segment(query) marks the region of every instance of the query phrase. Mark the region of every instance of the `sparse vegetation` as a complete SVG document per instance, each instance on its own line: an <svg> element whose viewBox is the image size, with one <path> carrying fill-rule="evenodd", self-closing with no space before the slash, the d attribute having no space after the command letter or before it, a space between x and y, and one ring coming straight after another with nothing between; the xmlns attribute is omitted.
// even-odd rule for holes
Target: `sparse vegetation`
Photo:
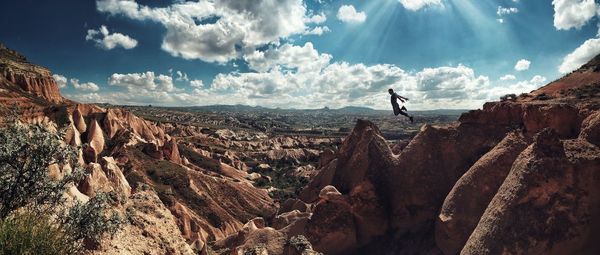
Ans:
<svg viewBox="0 0 600 255"><path fill-rule="evenodd" d="M57 255L68 254L76 254L79 250L78 246L74 245L67 231L56 224L53 224L51 219L46 216L41 216L29 212L11 215L11 216L0 221L0 255L23 254Z"/></svg>
<svg viewBox="0 0 600 255"><path fill-rule="evenodd" d="M537 100L548 100L552 98L552 97L544 93L539 93L541 94L536 95L534 99Z"/></svg>
<svg viewBox="0 0 600 255"><path fill-rule="evenodd" d="M63 195L67 188L81 180L84 176L83 171L77 162L77 150L62 143L63 132L53 133L41 126L20 124L14 119L9 126L0 129L0 249L3 254L74 254L83 249L85 243L98 243L99 238L106 233L113 233L120 227L120 217L115 214L109 217L105 216L109 201L102 194L85 203L77 203L72 206L67 205ZM50 165L62 166L71 165L71 172L55 173L52 179L49 174Z"/></svg>

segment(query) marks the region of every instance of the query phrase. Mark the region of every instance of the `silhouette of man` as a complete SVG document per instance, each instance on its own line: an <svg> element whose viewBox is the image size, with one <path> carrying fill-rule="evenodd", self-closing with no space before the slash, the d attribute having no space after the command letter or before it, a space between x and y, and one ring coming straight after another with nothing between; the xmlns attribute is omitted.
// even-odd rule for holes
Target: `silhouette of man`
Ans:
<svg viewBox="0 0 600 255"><path fill-rule="evenodd" d="M401 96L396 93L391 88L387 91L390 93L391 97L391 103L393 108L394 114L396 116L400 114L409 118L412 124L413 120L414 121L413 117L406 113L407 110L403 105L401 109L398 103L397 99L404 103L404 102L409 100L408 98L404 97Z"/></svg>

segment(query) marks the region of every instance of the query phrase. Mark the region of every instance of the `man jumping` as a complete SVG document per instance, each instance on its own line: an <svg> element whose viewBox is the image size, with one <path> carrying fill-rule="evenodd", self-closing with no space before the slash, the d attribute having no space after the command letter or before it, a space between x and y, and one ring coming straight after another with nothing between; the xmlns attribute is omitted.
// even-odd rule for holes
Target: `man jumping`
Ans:
<svg viewBox="0 0 600 255"><path fill-rule="evenodd" d="M404 103L404 102L409 100L408 98L404 97L401 96L396 93L391 88L387 91L390 93L391 97L391 103L393 108L394 114L395 115L397 116L399 114L403 115L409 118L412 124L413 120L413 117L406 113L407 110L403 105L401 109L398 103L397 104L397 99Z"/></svg>

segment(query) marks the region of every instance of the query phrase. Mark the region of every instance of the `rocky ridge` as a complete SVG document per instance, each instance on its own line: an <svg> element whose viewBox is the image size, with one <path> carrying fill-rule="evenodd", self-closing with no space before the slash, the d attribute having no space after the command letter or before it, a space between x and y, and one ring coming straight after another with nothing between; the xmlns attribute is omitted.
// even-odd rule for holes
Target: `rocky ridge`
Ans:
<svg viewBox="0 0 600 255"><path fill-rule="evenodd" d="M286 236L303 235L312 243L315 250L327 254L598 254L600 247L594 238L600 229L597 216L600 210L600 102L600 65L596 59L571 74L529 94L523 94L514 100L486 103L482 109L463 114L457 123L444 126L424 125L419 133L406 145L397 144L392 151L376 125L370 122L360 120L335 154L322 158L318 173L304 189L297 200L285 201L270 226ZM233 244L217 243L222 246L241 249L254 241L249 234L245 239Z"/></svg>

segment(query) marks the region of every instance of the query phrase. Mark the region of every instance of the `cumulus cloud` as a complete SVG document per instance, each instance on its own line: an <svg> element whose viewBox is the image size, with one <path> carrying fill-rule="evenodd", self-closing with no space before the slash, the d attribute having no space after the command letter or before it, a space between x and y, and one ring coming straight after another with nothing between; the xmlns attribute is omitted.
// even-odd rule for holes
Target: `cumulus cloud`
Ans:
<svg viewBox="0 0 600 255"><path fill-rule="evenodd" d="M337 14L337 18L341 21L347 23L361 23L365 21L367 17L366 13L361 11L362 12L357 12L357 11L354 6L350 5L342 5L339 9Z"/></svg>
<svg viewBox="0 0 600 255"><path fill-rule="evenodd" d="M332 56L328 54L321 54L316 50L311 42L307 42L304 46L297 46L289 44L285 44L276 48L270 48L264 51L255 51L247 55L245 59L251 69L262 72L266 72L276 67L287 69L297 69L301 72L314 71L320 70L331 61Z"/></svg>
<svg viewBox="0 0 600 255"><path fill-rule="evenodd" d="M88 41L94 41L98 47L108 50L113 49L117 47L121 47L125 49L131 49L137 47L138 41L126 35L119 33L113 33L111 34L106 26L102 25L98 30L93 29L89 29L85 38L87 42Z"/></svg>
<svg viewBox="0 0 600 255"><path fill-rule="evenodd" d="M281 39L297 34L302 34L312 29L306 24L324 22L325 17L320 15L309 16L306 6L302 0L264 0L250 1L228 0L214 1L204 0L195 2L189 1L176 1L168 7L151 7L139 4L135 1L121 0L97 0L97 10L112 15L121 15L136 20L149 20L162 24L166 29L166 33L163 38L162 49L172 55L188 59L200 59L204 61L224 63L242 56L244 52L253 50L267 44L276 43Z"/></svg>
<svg viewBox="0 0 600 255"><path fill-rule="evenodd" d="M244 59L248 64L249 71L245 72L222 73L215 76L211 82L206 84L201 80L189 80L189 87L178 89L164 89L158 76L152 72L125 74L112 74L107 83L127 89L129 93L105 91L101 92L72 94L68 97L83 102L107 102L115 104L151 104L173 106L209 104L242 104L289 108L319 108L325 106L336 108L351 105L359 105L382 109L389 109L388 88L393 88L404 96L411 98L410 102L412 109L461 108L478 108L484 102L514 91L530 89L533 82L538 82L538 78L504 86L493 86L487 76L477 74L472 68L462 65L428 68L418 71L407 71L395 65L387 64L366 65L332 61L331 55L318 52L312 43L308 42L303 45L284 44L252 51L245 55ZM165 76L165 80L172 85L171 77Z"/></svg>
<svg viewBox="0 0 600 255"><path fill-rule="evenodd" d="M53 74L52 76L53 78L56 82L60 89L66 87L67 83L67 78L65 76L57 74Z"/></svg>
<svg viewBox="0 0 600 255"><path fill-rule="evenodd" d="M449 108L471 107L488 99L490 95L485 93L491 86L488 76L475 75L474 70L463 65L432 68L427 68L415 73L408 72L394 65L384 64L373 65L355 64L344 62L331 62L331 56L317 51L310 42L302 46L284 44L277 48L270 48L263 51L256 51L246 57L249 68L254 72L218 74L204 92L218 97L233 94L237 95L227 100L231 103L256 104L286 107L341 107L347 105L362 105L378 108L388 108L387 89L391 87L409 97L416 99L411 101L415 106L423 108Z"/></svg>
<svg viewBox="0 0 600 255"><path fill-rule="evenodd" d="M323 13L319 13L321 14L317 14L310 17L305 21L308 23L312 23L319 24L324 23L327 19L325 14Z"/></svg>
<svg viewBox="0 0 600 255"><path fill-rule="evenodd" d="M423 8L431 6L443 6L442 0L399 0L399 1L404 7L405 8L412 11L416 11Z"/></svg>
<svg viewBox="0 0 600 255"><path fill-rule="evenodd" d="M525 59L521 59L515 64L514 69L517 71L524 71L529 69L530 67L531 62L530 61Z"/></svg>
<svg viewBox="0 0 600 255"><path fill-rule="evenodd" d="M559 68L559 72L564 73L568 73L572 71L577 69L597 55L600 54L600 38L594 38L586 41L580 46L572 52L566 56L564 58Z"/></svg>
<svg viewBox="0 0 600 255"><path fill-rule="evenodd" d="M108 84L112 86L126 87L130 91L138 93L145 90L150 91L172 92L175 88L173 84L172 77L165 75L159 74L161 75L156 76L154 72L149 71L144 73L137 73L121 74L115 73L110 76L108 80Z"/></svg>
<svg viewBox="0 0 600 255"><path fill-rule="evenodd" d="M202 80L191 80L190 82L190 86L196 88L203 88L204 86L204 84Z"/></svg>
<svg viewBox="0 0 600 255"><path fill-rule="evenodd" d="M319 35L319 36L325 33L330 32L330 31L329 27L325 26L318 26L312 29L313 30L308 30L303 33L305 35Z"/></svg>
<svg viewBox="0 0 600 255"><path fill-rule="evenodd" d="M554 7L554 25L556 29L561 30L568 30L574 28L578 29L585 25L589 21L596 15L598 9L600 9L594 0L553 0L552 3Z"/></svg>
<svg viewBox="0 0 600 255"><path fill-rule="evenodd" d="M546 84L547 78L539 75L535 75L529 80L525 80L503 86L493 86L484 92L488 94L493 95L492 99L496 99L501 96L508 94L516 94L518 95L522 93L528 93L532 91L537 89Z"/></svg>
<svg viewBox="0 0 600 255"><path fill-rule="evenodd" d="M70 79L70 81L73 86L76 90L85 91L98 91L99 89L98 85L94 84L96 83L91 82L79 83L81 82L77 79L73 79Z"/></svg>
<svg viewBox="0 0 600 255"><path fill-rule="evenodd" d="M516 80L516 77L513 75L508 74L503 76L499 79L502 81L505 81Z"/></svg>

